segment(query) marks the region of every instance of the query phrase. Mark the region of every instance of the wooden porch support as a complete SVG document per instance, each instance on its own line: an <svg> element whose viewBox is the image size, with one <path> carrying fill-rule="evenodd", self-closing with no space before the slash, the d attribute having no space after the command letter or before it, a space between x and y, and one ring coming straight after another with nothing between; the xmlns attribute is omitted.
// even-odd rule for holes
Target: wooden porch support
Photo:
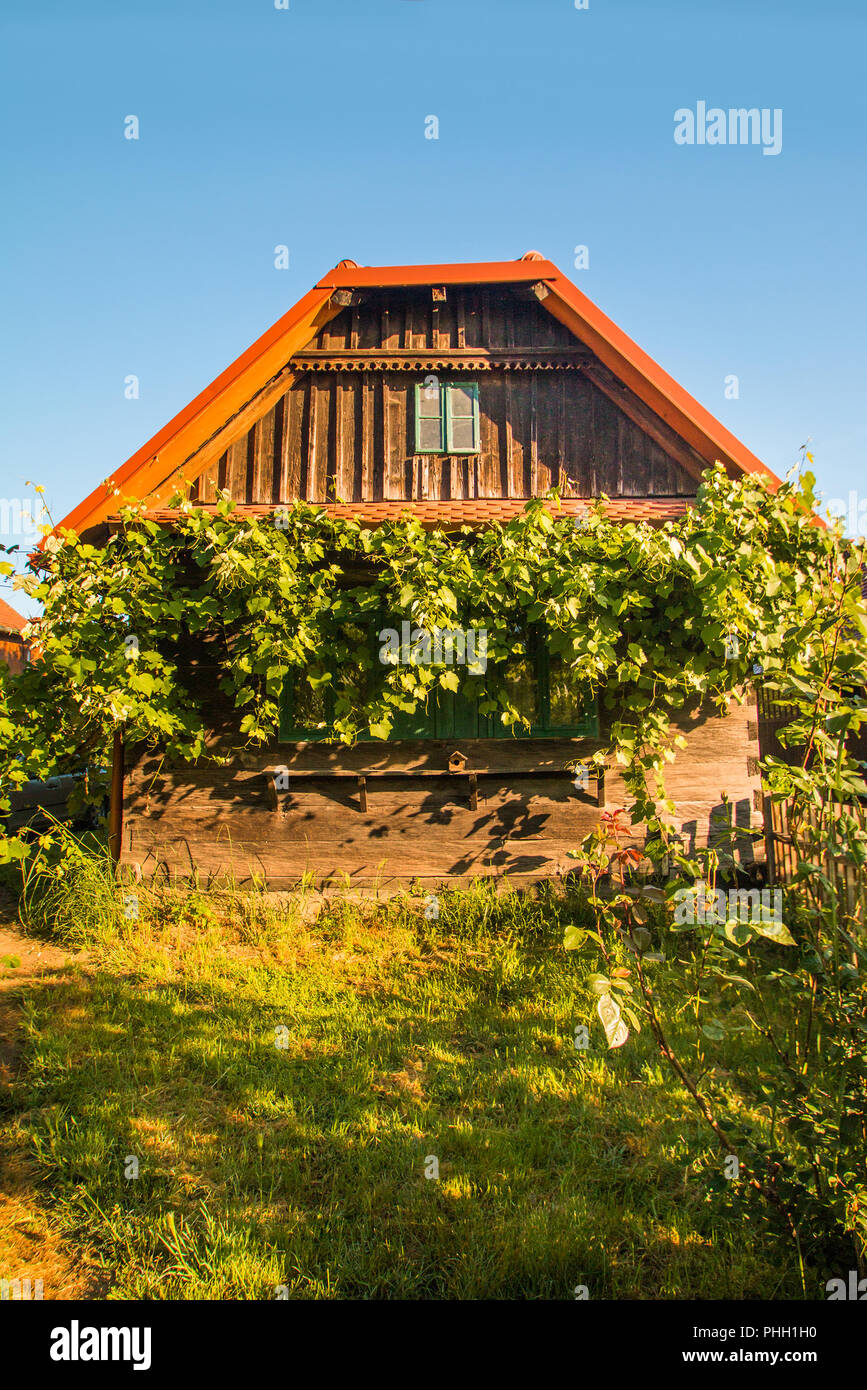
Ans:
<svg viewBox="0 0 867 1390"><path fill-rule="evenodd" d="M605 790L605 774L604 769L599 769L597 776L597 791L596 804L600 809L604 809L606 797Z"/></svg>
<svg viewBox="0 0 867 1390"><path fill-rule="evenodd" d="M112 758L109 822L109 852L114 864L119 861L121 850L123 815L124 769L124 749L122 733L118 728L114 734Z"/></svg>

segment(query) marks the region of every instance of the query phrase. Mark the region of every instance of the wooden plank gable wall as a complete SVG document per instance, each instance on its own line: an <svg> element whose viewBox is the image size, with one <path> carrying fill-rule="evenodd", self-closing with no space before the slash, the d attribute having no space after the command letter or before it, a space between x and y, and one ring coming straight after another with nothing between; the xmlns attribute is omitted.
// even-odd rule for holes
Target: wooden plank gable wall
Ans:
<svg viewBox="0 0 867 1390"><path fill-rule="evenodd" d="M563 496L691 496L702 464L666 425L612 377L605 367L533 298L524 300L512 290L449 288L445 301L434 301L430 291L368 291L361 302L345 307L287 367L288 386L272 406L212 462L193 484L192 501L212 502L224 487L237 502L268 505L300 498L312 502L344 502L531 497L558 486ZM479 383L481 451L472 457L415 453L414 385L432 374L443 380L464 378Z"/></svg>
<svg viewBox="0 0 867 1390"><path fill-rule="evenodd" d="M586 740L552 739L486 743L476 741L361 744L350 750L319 744L278 745L260 752L239 749L223 765L171 766L158 754L135 758L127 772L122 860L147 875L232 877L241 883L255 874L275 888L295 887L303 876L366 885L418 880L430 884L504 873L518 881L569 874L576 866L568 854L598 822L602 809L621 809L629 800L621 775L612 769L600 788L593 778L584 789L565 771L566 763L600 745ZM708 843L728 848L730 831L740 832L738 859L744 869L762 855L747 830L760 824L753 707L742 706L723 721L707 713L677 721L689 744L669 770L668 783L679 809L677 827L689 852ZM448 772L449 755L457 747L477 778ZM275 790L275 772L282 768L287 786ZM644 842L639 831L631 843Z"/></svg>

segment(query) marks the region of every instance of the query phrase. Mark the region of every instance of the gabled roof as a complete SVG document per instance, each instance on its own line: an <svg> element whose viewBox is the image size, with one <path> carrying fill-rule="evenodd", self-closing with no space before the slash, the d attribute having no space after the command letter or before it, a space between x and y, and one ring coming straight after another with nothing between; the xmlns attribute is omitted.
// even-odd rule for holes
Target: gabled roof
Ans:
<svg viewBox="0 0 867 1390"><path fill-rule="evenodd" d="M335 298L339 291L368 288L452 285L533 285L543 306L596 354L601 362L710 464L718 460L733 474L759 473L775 488L781 481L755 456L624 333L553 264L536 252L529 252L517 261L424 266L360 267L352 260L342 261L187 406L115 472L107 485L102 483L59 524L80 532L105 520L125 501L151 499L156 507L174 489L168 484L213 434L252 400L343 306Z"/></svg>
<svg viewBox="0 0 867 1390"><path fill-rule="evenodd" d="M0 632L19 634L27 623L28 619L21 615L0 597Z"/></svg>

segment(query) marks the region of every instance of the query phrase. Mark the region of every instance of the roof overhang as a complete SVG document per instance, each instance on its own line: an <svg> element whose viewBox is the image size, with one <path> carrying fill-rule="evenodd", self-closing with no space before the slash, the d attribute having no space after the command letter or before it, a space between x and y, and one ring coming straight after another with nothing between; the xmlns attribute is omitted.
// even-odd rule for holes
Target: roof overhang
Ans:
<svg viewBox="0 0 867 1390"><path fill-rule="evenodd" d="M526 506L526 499L446 499L403 502L316 503L306 504L313 510L338 519L350 519L372 528L410 517L426 528L452 530L467 526L476 529L489 525L508 522L522 514ZM603 505L606 518L616 523L643 522L658 526L683 517L694 499L686 497L608 498ZM544 501L545 508L554 516L576 520L586 517L599 500L587 497ZM153 508L144 512L145 518L162 525L173 525L185 512L180 508ZM273 516L275 508L267 504L237 504L232 516L261 518ZM216 504L197 504L194 509L216 514Z"/></svg>

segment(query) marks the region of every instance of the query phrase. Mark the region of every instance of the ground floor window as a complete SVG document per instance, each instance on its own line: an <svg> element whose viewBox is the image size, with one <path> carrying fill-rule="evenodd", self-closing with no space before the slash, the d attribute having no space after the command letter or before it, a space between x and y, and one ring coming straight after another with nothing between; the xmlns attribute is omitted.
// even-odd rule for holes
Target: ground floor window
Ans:
<svg viewBox="0 0 867 1390"><path fill-rule="evenodd" d="M552 654L542 636L534 631L526 641L526 654L513 671L506 687L511 701L531 726L506 727L497 714L482 713L477 697L439 687L430 693L427 704L411 713L395 712L391 740L421 740L565 737L599 737L598 707L588 688L577 682L562 657ZM328 737L335 717L335 693L328 685L315 689L301 672L286 680L281 704L280 741L316 740ZM383 625L378 621L372 628L372 640Z"/></svg>

